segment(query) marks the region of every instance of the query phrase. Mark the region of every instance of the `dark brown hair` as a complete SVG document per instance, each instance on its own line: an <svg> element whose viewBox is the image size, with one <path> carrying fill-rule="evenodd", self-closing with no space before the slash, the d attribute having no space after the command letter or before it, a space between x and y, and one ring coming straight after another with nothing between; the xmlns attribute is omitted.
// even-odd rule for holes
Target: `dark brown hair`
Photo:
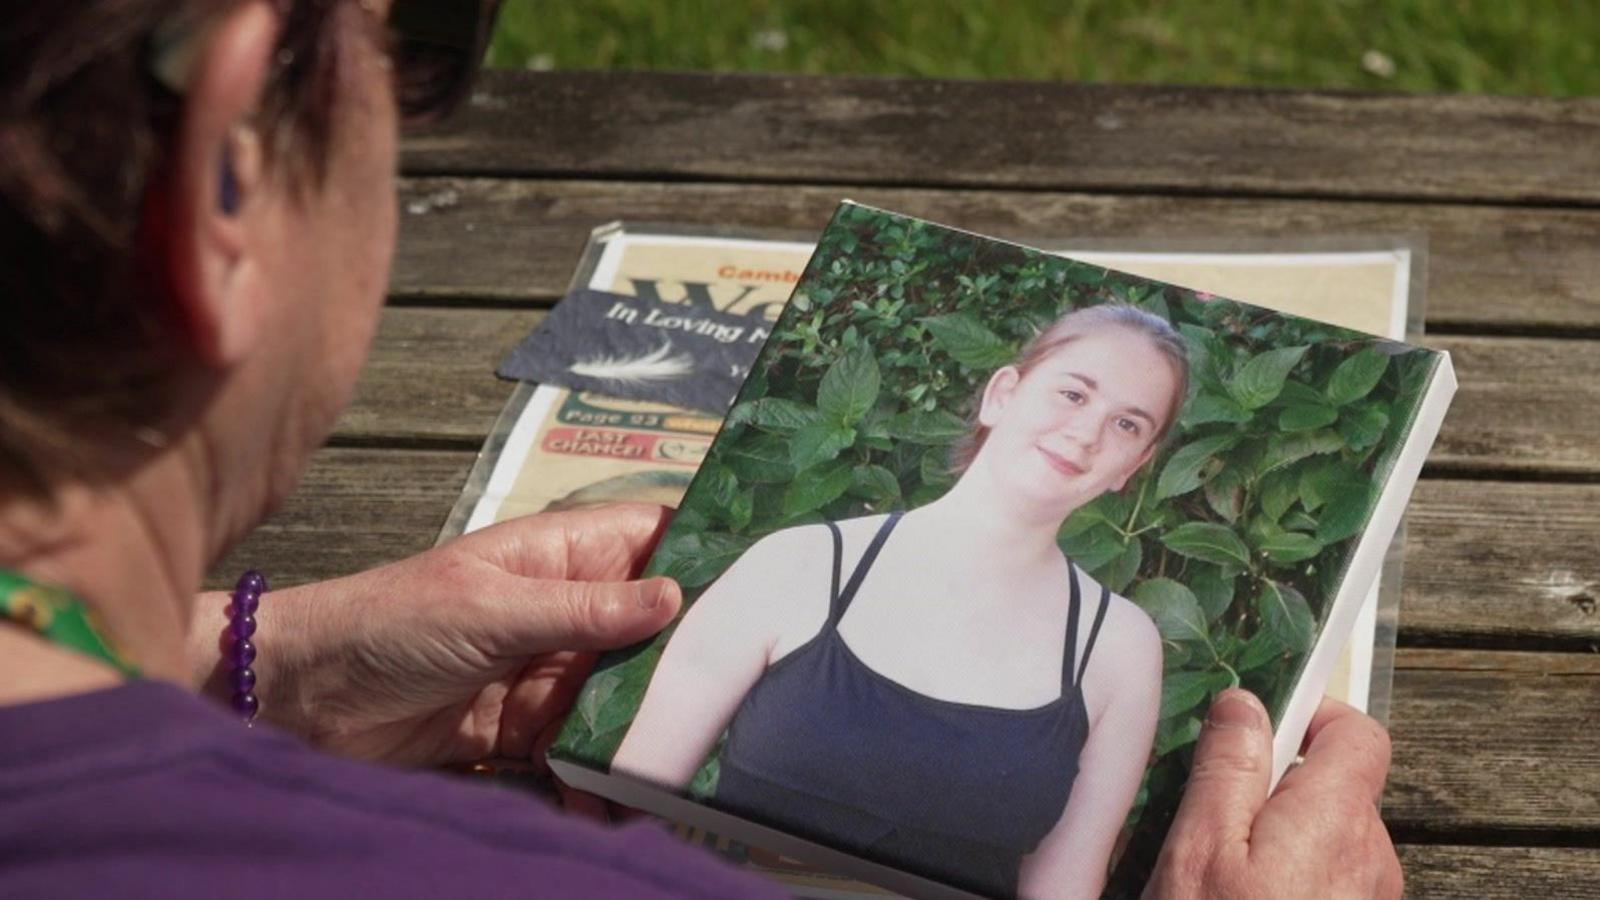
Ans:
<svg viewBox="0 0 1600 900"><path fill-rule="evenodd" d="M79 0L66 2L12 4L0 36L0 249L0 479L42 490L54 474L92 475L93 450L80 427L119 428L132 434L167 414L176 360L168 302L141 252L159 224L146 221L146 194L163 171L168 143L184 101L152 75L152 46L157 30L185 16L199 20L223 12L241 0ZM257 121L273 172L311 182L320 176L330 128L338 40L327 22L341 0L275 0L283 20L274 69Z"/></svg>
<svg viewBox="0 0 1600 900"><path fill-rule="evenodd" d="M1024 345L1012 365L1023 377L1058 349L1087 334L1110 328L1119 328L1143 337L1168 360L1176 379L1176 385L1159 429L1152 439L1152 444L1158 444L1169 432L1187 395L1189 371L1187 350L1180 336L1165 319L1128 304L1112 303L1070 311L1037 334ZM979 420L984 389L980 388L973 400L969 420L969 431L952 446L951 471L959 474L969 467L984 443L988 430Z"/></svg>

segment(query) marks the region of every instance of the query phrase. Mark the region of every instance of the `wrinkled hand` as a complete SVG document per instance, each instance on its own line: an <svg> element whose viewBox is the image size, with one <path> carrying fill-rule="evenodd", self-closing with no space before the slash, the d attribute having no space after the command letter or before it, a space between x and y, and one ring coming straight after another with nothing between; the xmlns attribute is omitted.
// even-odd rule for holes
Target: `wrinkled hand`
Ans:
<svg viewBox="0 0 1600 900"><path fill-rule="evenodd" d="M1187 790L1144 896L1166 900L1301 898L1399 898L1403 890L1399 860L1376 808L1388 770L1390 748L1386 732L1374 721L1346 704L1325 699L1309 727L1301 764L1289 770L1269 798L1272 736L1266 713L1254 696L1238 690L1219 695L1197 746Z"/></svg>
<svg viewBox="0 0 1600 900"><path fill-rule="evenodd" d="M362 758L414 764L438 764L497 756L527 758L564 717L598 650L625 646L653 635L673 619L682 599L676 584L666 578L633 581L671 513L656 506L622 505L526 517L486 528L410 558L354 576L267 593L258 612L258 692L264 718L329 750ZM214 623L200 626L203 658L216 661L224 594L202 598ZM226 673L206 667L214 692Z"/></svg>

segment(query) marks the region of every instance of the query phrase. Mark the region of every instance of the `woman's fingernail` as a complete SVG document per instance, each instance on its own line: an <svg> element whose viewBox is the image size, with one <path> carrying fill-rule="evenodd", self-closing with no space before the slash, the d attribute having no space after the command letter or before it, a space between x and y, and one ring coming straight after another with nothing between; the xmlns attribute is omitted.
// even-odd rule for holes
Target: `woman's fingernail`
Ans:
<svg viewBox="0 0 1600 900"><path fill-rule="evenodd" d="M642 584L637 594L637 601L640 608L646 610L653 610L660 605L663 593L663 585L658 581L652 580Z"/></svg>
<svg viewBox="0 0 1600 900"><path fill-rule="evenodd" d="M1231 690L1218 696L1210 708L1207 719L1207 724L1212 727L1223 728L1258 728L1263 720L1264 712L1257 700L1250 693L1240 690Z"/></svg>

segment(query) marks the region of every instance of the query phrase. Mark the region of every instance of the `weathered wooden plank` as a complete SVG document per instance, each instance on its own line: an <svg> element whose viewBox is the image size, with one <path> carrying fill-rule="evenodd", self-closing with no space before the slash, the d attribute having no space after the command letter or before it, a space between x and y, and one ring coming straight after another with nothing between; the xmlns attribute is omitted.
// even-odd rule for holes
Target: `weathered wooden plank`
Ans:
<svg viewBox="0 0 1600 900"><path fill-rule="evenodd" d="M1513 472L1590 474L1600 471L1600 341L1434 336L1427 343L1453 352L1461 387L1430 461L1437 466ZM543 315L542 311L415 308L389 308L384 316L372 357L360 383L355 402L339 423L339 435L360 439L451 440L465 444L481 442L510 391L510 384L496 380L492 369Z"/></svg>
<svg viewBox="0 0 1600 900"><path fill-rule="evenodd" d="M1591 203L1600 200L1600 101L1309 92L1256 89L795 76L604 72L494 72L482 81L468 110L439 130L410 138L404 148L407 169L437 173L844 183L911 186L960 186L1040 189Z"/></svg>
<svg viewBox="0 0 1600 900"><path fill-rule="evenodd" d="M1515 483L1426 479L1419 483L1407 512L1401 634L1409 640L1441 643L1530 644L1555 641L1600 651L1600 485Z"/></svg>
<svg viewBox="0 0 1600 900"><path fill-rule="evenodd" d="M1451 352L1460 386L1429 462L1434 465L1532 472L1593 473L1600 462L1600 341L1430 336L1423 343Z"/></svg>
<svg viewBox="0 0 1600 900"><path fill-rule="evenodd" d="M547 300L565 292L579 253L593 226L616 220L772 229L815 235L843 197L1006 238L1057 245L1072 238L1303 237L1327 234L1425 234L1430 254L1427 312L1431 324L1600 329L1600 254L1594 251L1594 235L1600 232L1600 211L1461 205L1114 195L1044 192L900 189L878 187L557 181L414 178L402 183L404 218L393 283L399 294L430 297L486 297Z"/></svg>
<svg viewBox="0 0 1600 900"><path fill-rule="evenodd" d="M1600 654L1501 653L1412 649L1397 654L1391 715L1394 761L1384 803L1384 816L1396 829L1449 835L1453 832L1594 832L1600 829L1600 792L1596 791L1592 762L1600 752Z"/></svg>
<svg viewBox="0 0 1600 900"><path fill-rule="evenodd" d="M452 440L473 444L481 443L512 390L512 384L493 375L495 367L544 316L543 311L387 308L383 314L378 333L352 402L337 424L338 436L357 439Z"/></svg>
<svg viewBox="0 0 1600 900"><path fill-rule="evenodd" d="M1402 638L1411 643L1571 647L1600 642L1600 617L1595 600L1600 591L1600 554L1596 554L1594 536L1600 533L1600 485L1561 485L1428 479L1420 482L1409 510L1401 619ZM455 499L473 459L472 450L410 451L333 448L320 451L301 488L286 507L217 570L221 585L243 564L263 567L285 584L345 574L427 548Z"/></svg>
<svg viewBox="0 0 1600 900"><path fill-rule="evenodd" d="M323 449L317 454L297 490L268 522L259 527L214 567L205 584L212 589L228 589L242 570L253 567L269 574L275 587L283 587L355 573L430 548L471 468L474 453L462 451L402 451L351 449Z"/></svg>
<svg viewBox="0 0 1600 900"><path fill-rule="evenodd" d="M1584 848L1496 847L1449 845L1401 845L1398 849L1405 875L1407 896L1432 900L1525 900L1532 897L1562 898L1566 900L1597 900L1600 896L1600 850Z"/></svg>

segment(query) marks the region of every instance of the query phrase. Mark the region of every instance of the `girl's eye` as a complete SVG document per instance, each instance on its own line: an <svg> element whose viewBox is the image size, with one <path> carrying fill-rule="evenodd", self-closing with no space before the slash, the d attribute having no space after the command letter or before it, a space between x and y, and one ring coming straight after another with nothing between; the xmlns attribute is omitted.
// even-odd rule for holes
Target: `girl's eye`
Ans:
<svg viewBox="0 0 1600 900"><path fill-rule="evenodd" d="M1084 401L1084 395L1079 391L1072 389L1063 389L1060 393L1065 398L1074 403L1080 403Z"/></svg>
<svg viewBox="0 0 1600 900"><path fill-rule="evenodd" d="M1138 422L1129 418L1119 418L1117 421L1117 427L1126 433L1132 436L1138 436L1140 433L1140 427Z"/></svg>

